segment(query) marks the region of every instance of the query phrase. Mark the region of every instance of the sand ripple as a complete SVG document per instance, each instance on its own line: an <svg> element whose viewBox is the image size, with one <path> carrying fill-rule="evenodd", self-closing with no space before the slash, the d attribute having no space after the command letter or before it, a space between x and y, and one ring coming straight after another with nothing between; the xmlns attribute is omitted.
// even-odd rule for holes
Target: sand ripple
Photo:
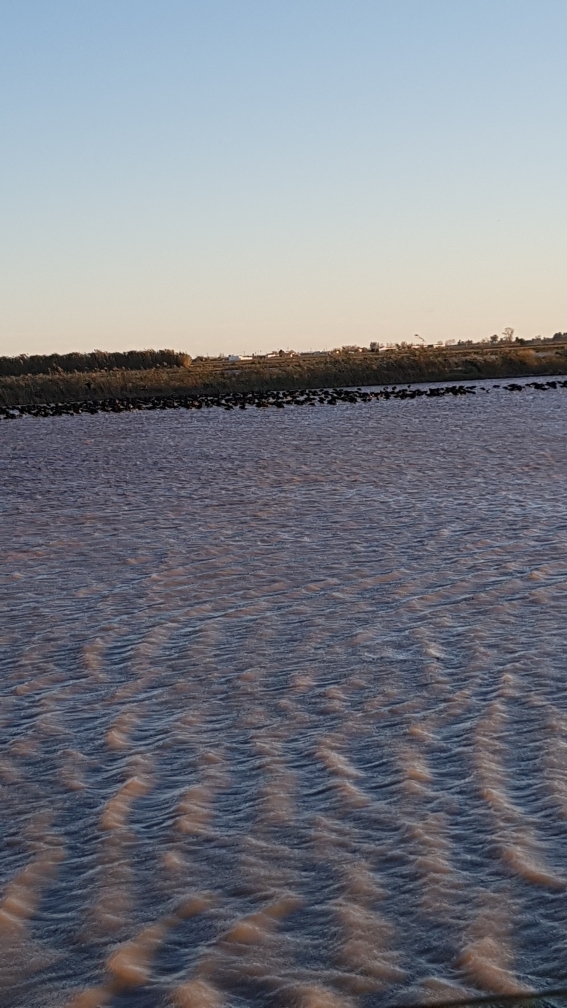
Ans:
<svg viewBox="0 0 567 1008"><path fill-rule="evenodd" d="M564 390L525 390L517 397L495 388L490 395L382 401L298 410L188 411L32 419L2 426L2 597L5 616L0 663L0 783L3 855L0 895L0 994L5 1008L253 1008L355 1008L450 1001L472 994L524 992L554 984L567 970L564 935L567 876L567 698L565 678L567 583L567 423Z"/></svg>

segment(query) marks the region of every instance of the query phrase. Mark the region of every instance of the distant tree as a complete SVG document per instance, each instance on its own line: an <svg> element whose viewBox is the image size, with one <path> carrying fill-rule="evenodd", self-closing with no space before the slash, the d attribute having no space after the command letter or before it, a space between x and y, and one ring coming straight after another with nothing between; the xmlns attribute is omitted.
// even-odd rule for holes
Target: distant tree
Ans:
<svg viewBox="0 0 567 1008"><path fill-rule="evenodd" d="M143 370L158 367L171 367L188 366L192 360L188 355L166 349L157 351L149 349L147 350L122 352L107 352L98 350L85 354L76 353L26 356L12 357L0 357L0 376L16 376L25 374L74 373L101 370L107 371L119 369L134 370Z"/></svg>
<svg viewBox="0 0 567 1008"><path fill-rule="evenodd" d="M497 334L494 334L494 335L490 337L490 342L493 344L497 343L499 338Z"/></svg>
<svg viewBox="0 0 567 1008"><path fill-rule="evenodd" d="M515 330L511 327L506 327L503 331L502 336L506 342L511 342L514 335Z"/></svg>

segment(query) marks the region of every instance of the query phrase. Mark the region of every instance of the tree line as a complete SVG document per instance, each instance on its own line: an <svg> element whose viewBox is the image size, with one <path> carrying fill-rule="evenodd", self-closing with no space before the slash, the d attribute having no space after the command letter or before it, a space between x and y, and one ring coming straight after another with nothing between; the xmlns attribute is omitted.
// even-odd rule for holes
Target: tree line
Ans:
<svg viewBox="0 0 567 1008"><path fill-rule="evenodd" d="M16 357L0 356L0 376L15 376L40 374L103 371L118 369L139 371L159 367L177 367L186 366L191 363L191 357L187 354L167 349L159 350L146 349L122 352L107 352L99 350L84 354L75 352L66 354L34 355L20 355Z"/></svg>

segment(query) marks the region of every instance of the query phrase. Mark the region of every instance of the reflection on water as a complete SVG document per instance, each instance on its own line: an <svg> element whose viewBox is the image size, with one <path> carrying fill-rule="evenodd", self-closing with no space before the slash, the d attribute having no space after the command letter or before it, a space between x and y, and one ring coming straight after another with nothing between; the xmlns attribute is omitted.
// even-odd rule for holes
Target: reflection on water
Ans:
<svg viewBox="0 0 567 1008"><path fill-rule="evenodd" d="M0 897L0 987L3 1005L31 1008L248 1008L349 1008L453 1001L490 993L505 996L558 986L567 975L567 694L564 688L567 590L566 394L559 389L515 398L502 390L461 400L395 401L303 410L132 414L21 421L2 428L2 512L4 621L0 702L3 858Z"/></svg>

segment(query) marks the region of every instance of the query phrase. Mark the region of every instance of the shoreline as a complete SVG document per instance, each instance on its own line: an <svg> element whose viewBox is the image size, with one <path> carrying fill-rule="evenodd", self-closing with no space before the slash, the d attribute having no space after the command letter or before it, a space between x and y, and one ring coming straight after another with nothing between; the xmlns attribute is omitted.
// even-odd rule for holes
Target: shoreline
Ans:
<svg viewBox="0 0 567 1008"><path fill-rule="evenodd" d="M567 380L561 381L550 375L547 381L526 381L522 384L494 385L488 388L481 385L450 384L446 386L430 383L428 388L407 386L400 388L396 386L370 390L361 388L333 388L274 391L258 391L220 395L185 396L181 395L158 396L150 399L114 398L98 401L40 404L22 404L10 407L0 407L0 419L19 419L25 416L41 418L90 414L179 409L200 409L215 407L228 411L251 408L277 408L324 405L335 406L340 403L367 403L390 399L409 400L425 397L430 399L437 398L476 395L477 392L488 394L493 389L503 389L510 392L521 392L526 388L542 391L567 387Z"/></svg>
<svg viewBox="0 0 567 1008"><path fill-rule="evenodd" d="M78 403L101 403L111 400L150 400L155 398L225 396L316 389L367 387L438 382L461 382L495 379L529 378L567 375L567 345L561 344L556 347L488 347L477 350L448 348L431 349L415 348L377 353L341 354L315 358L303 357L283 358L270 361L195 363L185 367L159 368L136 371L122 370L31 375L0 378L0 408Z"/></svg>

